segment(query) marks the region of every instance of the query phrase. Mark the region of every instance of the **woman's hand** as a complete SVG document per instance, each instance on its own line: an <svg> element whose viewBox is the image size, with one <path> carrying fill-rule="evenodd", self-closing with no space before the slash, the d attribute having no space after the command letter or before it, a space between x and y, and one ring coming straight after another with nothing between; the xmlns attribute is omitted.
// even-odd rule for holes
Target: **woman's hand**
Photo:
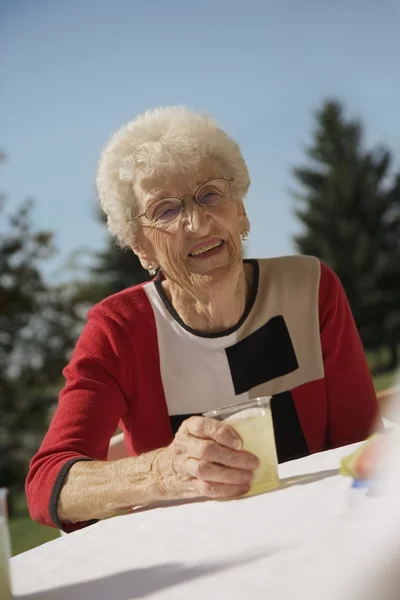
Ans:
<svg viewBox="0 0 400 600"><path fill-rule="evenodd" d="M249 491L255 470L259 464L259 459L254 455L241 449L242 441L238 433L228 425L209 418L195 416L183 422L172 443L167 447L161 449L155 453L152 468L156 478L157 485L163 498L174 499L196 497L225 498L243 495Z"/></svg>
<svg viewBox="0 0 400 600"><path fill-rule="evenodd" d="M227 424L212 419L200 417L192 417L183 422L173 441L168 447L148 452L138 456L109 461L79 461L72 465L61 489L57 509L58 520L63 523L72 523L85 521L91 519L100 519L118 514L135 506L150 505L162 500L168 500L199 497L220 498L236 497L245 494L250 488L254 471L259 463L257 457L240 449L242 441L237 432Z"/></svg>

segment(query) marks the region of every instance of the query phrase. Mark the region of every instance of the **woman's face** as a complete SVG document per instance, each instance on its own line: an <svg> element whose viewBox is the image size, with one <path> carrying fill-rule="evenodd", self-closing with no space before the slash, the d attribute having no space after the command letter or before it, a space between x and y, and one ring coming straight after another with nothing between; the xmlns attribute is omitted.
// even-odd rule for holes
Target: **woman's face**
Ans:
<svg viewBox="0 0 400 600"><path fill-rule="evenodd" d="M153 207L166 198L177 198L184 201L184 210L172 221L149 221L144 215L139 220L139 227L133 249L144 265L152 265L161 267L167 277L185 287L205 279L224 278L235 273L242 265L241 232L249 230L249 224L242 201L232 197L231 186L227 184L223 199L214 205L208 205L208 199L214 197L207 186L203 188L204 192L196 197L207 201L207 205L200 205L193 198L200 186L210 181L222 178L221 172L211 165L206 165L194 175L179 174L166 178L161 176L139 177L135 183L134 190L139 203L137 215L143 214L151 206L146 215L152 215ZM163 211L155 214L165 214L164 204Z"/></svg>

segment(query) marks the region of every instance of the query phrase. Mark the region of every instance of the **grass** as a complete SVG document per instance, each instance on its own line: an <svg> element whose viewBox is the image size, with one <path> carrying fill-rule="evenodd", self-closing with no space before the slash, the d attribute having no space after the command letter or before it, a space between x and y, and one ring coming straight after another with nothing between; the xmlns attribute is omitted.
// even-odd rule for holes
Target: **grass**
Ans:
<svg viewBox="0 0 400 600"><path fill-rule="evenodd" d="M391 387L395 384L395 379L396 371L389 371L391 372L384 373L374 376L374 382L376 393L382 391Z"/></svg>
<svg viewBox="0 0 400 600"><path fill-rule="evenodd" d="M400 371L385 371L387 372L382 372L373 376L374 383L376 392L378 393L393 386L398 378ZM383 365L388 363L389 356L387 348L383 348L376 352L367 352L366 356L371 370L377 369Z"/></svg>
<svg viewBox="0 0 400 600"><path fill-rule="evenodd" d="M56 538L60 535L57 529L52 528L40 525L32 521L29 516L24 496L22 495L16 500L15 513L9 524L10 530L12 548L13 556L25 551ZM387 372L374 377L374 382L377 393L378 392L390 387L394 384L395 372Z"/></svg>
<svg viewBox="0 0 400 600"><path fill-rule="evenodd" d="M14 516L10 520L9 525L11 540L12 551L13 555L21 553L60 536L57 529L40 525L32 521L29 515L25 500L25 496L22 494L16 498Z"/></svg>
<svg viewBox="0 0 400 600"><path fill-rule="evenodd" d="M33 522L30 518L26 509L24 514L19 515L12 518L9 525L11 538L12 552L15 555L24 552L60 536L58 530L40 525Z"/></svg>

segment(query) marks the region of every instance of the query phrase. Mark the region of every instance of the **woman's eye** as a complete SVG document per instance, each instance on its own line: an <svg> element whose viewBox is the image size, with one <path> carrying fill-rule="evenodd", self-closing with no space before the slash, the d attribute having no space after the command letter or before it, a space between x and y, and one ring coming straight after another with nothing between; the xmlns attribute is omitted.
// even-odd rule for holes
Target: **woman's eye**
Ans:
<svg viewBox="0 0 400 600"><path fill-rule="evenodd" d="M220 192L216 190L207 190L209 191L205 191L200 194L198 199L201 204L210 204L220 200L221 196Z"/></svg>
<svg viewBox="0 0 400 600"><path fill-rule="evenodd" d="M152 215L152 220L160 220L164 221L174 219L180 212L181 206L176 204L170 203L163 203L155 208Z"/></svg>

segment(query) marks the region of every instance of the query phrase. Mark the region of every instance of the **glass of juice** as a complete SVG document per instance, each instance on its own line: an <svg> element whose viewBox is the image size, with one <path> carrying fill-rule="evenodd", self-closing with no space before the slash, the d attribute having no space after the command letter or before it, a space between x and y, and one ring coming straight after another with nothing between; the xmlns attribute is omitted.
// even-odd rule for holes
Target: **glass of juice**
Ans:
<svg viewBox="0 0 400 600"><path fill-rule="evenodd" d="M7 517L7 489L3 488L0 488L0 598L3 600L12 600L12 596L9 563L11 555L10 541L9 536Z"/></svg>
<svg viewBox="0 0 400 600"><path fill-rule="evenodd" d="M243 443L243 449L256 455L260 460L260 464L255 472L253 481L250 489L246 496L254 495L274 489L279 486L278 465L272 417L270 401L271 397L266 396L227 406L206 412L203 416L225 422L235 429L242 439Z"/></svg>

